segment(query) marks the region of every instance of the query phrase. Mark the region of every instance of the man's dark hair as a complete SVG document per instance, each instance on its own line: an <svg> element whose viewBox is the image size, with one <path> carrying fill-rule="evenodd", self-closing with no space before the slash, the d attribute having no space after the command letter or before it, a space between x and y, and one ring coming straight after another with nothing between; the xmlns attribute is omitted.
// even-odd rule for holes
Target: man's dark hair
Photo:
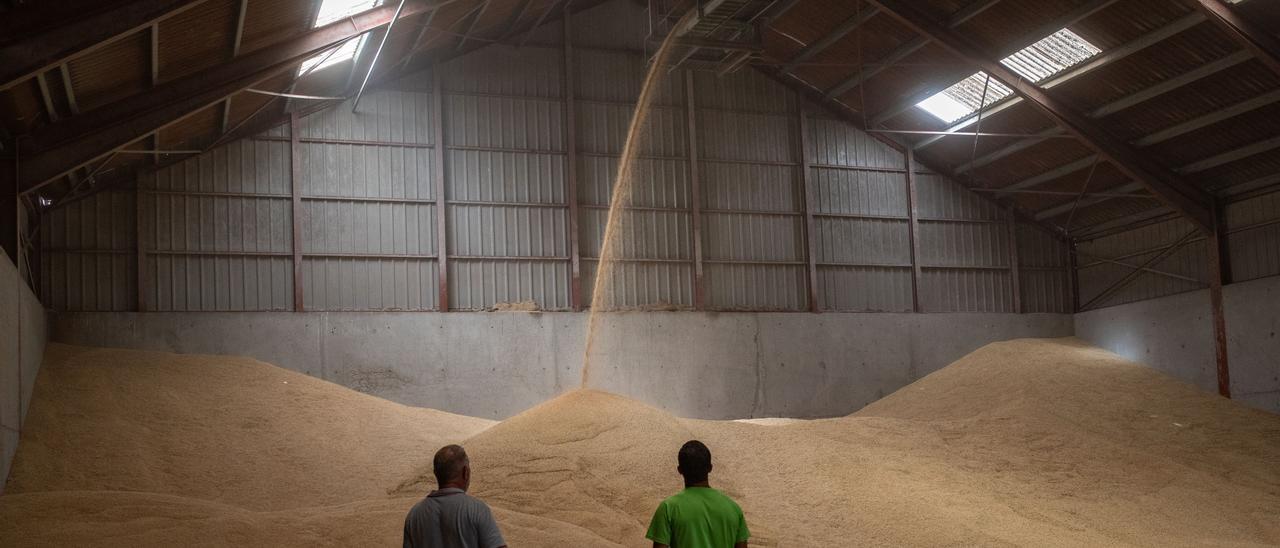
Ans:
<svg viewBox="0 0 1280 548"><path fill-rule="evenodd" d="M712 468L710 451L703 443L697 440L692 440L685 443L681 448L678 454L679 469L684 477L686 484L692 484L706 481Z"/></svg>
<svg viewBox="0 0 1280 548"><path fill-rule="evenodd" d="M433 471L438 483L442 486L452 480L460 478L464 467L469 463L469 459L464 449L458 445L447 445L439 450L435 455L433 461Z"/></svg>

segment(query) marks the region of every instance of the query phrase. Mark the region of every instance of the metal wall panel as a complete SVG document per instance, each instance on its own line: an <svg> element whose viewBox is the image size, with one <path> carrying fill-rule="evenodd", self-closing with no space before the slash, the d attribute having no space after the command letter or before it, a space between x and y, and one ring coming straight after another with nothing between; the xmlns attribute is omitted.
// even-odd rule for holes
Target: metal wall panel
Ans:
<svg viewBox="0 0 1280 548"><path fill-rule="evenodd" d="M520 48L504 44L494 44L448 63L442 69L444 76L443 85L446 93L457 93L507 95L530 97L557 98L563 97L563 60L559 51L546 48Z"/></svg>
<svg viewBox="0 0 1280 548"><path fill-rule="evenodd" d="M490 257L568 257L568 227L567 210L559 208L498 206L494 205L450 205L448 209L448 245L451 255Z"/></svg>
<svg viewBox="0 0 1280 548"><path fill-rule="evenodd" d="M997 270L970 270L924 269L920 293L923 308L930 312L1009 312L1013 311L1011 280L1010 272Z"/></svg>
<svg viewBox="0 0 1280 548"><path fill-rule="evenodd" d="M818 262L824 265L837 263L843 266L864 265L887 265L909 266L912 260L909 239L908 223L904 221L877 219L819 218L815 221L815 232Z"/></svg>
<svg viewBox="0 0 1280 548"><path fill-rule="evenodd" d="M434 260L403 258L382 258L308 257L303 260L303 276L307 310L432 310L437 308L438 283L437 264Z"/></svg>
<svg viewBox="0 0 1280 548"><path fill-rule="evenodd" d="M916 181L919 204L918 216L922 219L955 219L1003 221L1008 217L992 202L966 189L955 182L940 175L928 174L917 174Z"/></svg>
<svg viewBox="0 0 1280 548"><path fill-rule="evenodd" d="M1020 284L1022 311L1028 313L1071 313L1071 293L1070 280L1065 270L1046 271L1042 270L1022 270L1019 275Z"/></svg>
<svg viewBox="0 0 1280 548"><path fill-rule="evenodd" d="M1003 223L964 223L942 222L921 222L919 226L918 243L923 266L971 267L987 267L1008 268L1010 264L1009 241L1007 226Z"/></svg>
<svg viewBox="0 0 1280 548"><path fill-rule="evenodd" d="M1080 301L1082 307L1133 270L1124 266L1099 261L1095 258L1103 258L1139 266L1195 228L1190 222L1182 219L1174 219L1078 244L1077 248L1081 255L1078 260ZM1142 274L1106 299L1093 305L1094 308L1139 301L1204 288L1208 281L1208 245L1201 235L1195 235L1190 242L1163 260L1149 267L1200 281L1198 282L1183 280L1148 272Z"/></svg>
<svg viewBox="0 0 1280 548"><path fill-rule="evenodd" d="M615 257L625 259L692 260L691 215L687 212L639 210L619 211L614 236L617 240L611 248ZM580 225L580 248L584 257L598 257L604 240L609 212L604 209L587 209L582 212L583 221Z"/></svg>
<svg viewBox="0 0 1280 548"><path fill-rule="evenodd" d="M468 150L450 150L448 154L448 175L445 190L450 201L511 202L566 205L566 161L563 155L538 154L519 152L499 152Z"/></svg>
<svg viewBox="0 0 1280 548"><path fill-rule="evenodd" d="M647 71L647 59L640 54L584 48L574 44L576 97L581 102L629 103L634 104L637 100ZM683 73L678 71L662 74L657 82L653 104L659 108L684 105Z"/></svg>
<svg viewBox="0 0 1280 548"><path fill-rule="evenodd" d="M610 297L604 309L689 309L693 307L693 262L633 262L624 260L612 264L612 275L604 277L602 291ZM595 303L594 284L599 261L584 259L582 263L584 299L589 306Z"/></svg>
<svg viewBox="0 0 1280 548"><path fill-rule="evenodd" d="M569 293L570 263L566 261L545 261L539 260L505 261L456 259L449 262L449 271L451 310L480 310L491 309L501 304L534 302L539 310L566 310L571 306Z"/></svg>
<svg viewBox="0 0 1280 548"><path fill-rule="evenodd" d="M707 304L709 308L720 310L774 310L795 311L807 309L808 304L806 276L804 265L780 265L717 263L704 264L705 281L707 289Z"/></svg>
<svg viewBox="0 0 1280 548"><path fill-rule="evenodd" d="M146 298L148 310L169 311L231 311L254 310L289 310L292 306L292 262L288 255L265 256L199 255L150 253L147 257L148 283Z"/></svg>
<svg viewBox="0 0 1280 548"><path fill-rule="evenodd" d="M707 72L699 72L695 74L695 94L699 108L722 109L791 115L798 109L796 94L788 88L767 77L759 71L749 70L739 70L723 76Z"/></svg>
<svg viewBox="0 0 1280 548"><path fill-rule="evenodd" d="M142 190L143 246L146 251L144 299L148 310L174 311L280 310L292 307L291 240L291 208L287 196L290 192L289 170L290 160L288 143L244 139L139 178Z"/></svg>
<svg viewBox="0 0 1280 548"><path fill-rule="evenodd" d="M290 160L288 143L245 139L225 145L199 156L159 170L144 180L144 187L148 190L179 192L218 192L280 195L290 193Z"/></svg>
<svg viewBox="0 0 1280 548"><path fill-rule="evenodd" d="M592 103L580 103L577 108L577 134L579 150L586 153L620 155L624 147L634 108L632 104ZM679 108L662 107L650 109L645 128L640 135L639 148L641 156L682 157L687 155L687 147L684 110Z"/></svg>
<svg viewBox="0 0 1280 548"><path fill-rule="evenodd" d="M742 164L699 160L700 173L701 207L705 209L768 211L801 213L803 209L797 168L785 166Z"/></svg>
<svg viewBox="0 0 1280 548"><path fill-rule="evenodd" d="M1232 274L1235 281L1244 281L1270 276L1280 275L1280 192L1275 192L1230 205L1227 209L1228 229L1234 232L1229 236L1228 247L1230 251Z"/></svg>
<svg viewBox="0 0 1280 548"><path fill-rule="evenodd" d="M445 124L447 145L453 147L478 147L532 151L564 151L563 106L559 101L488 96L445 94Z"/></svg>
<svg viewBox="0 0 1280 548"><path fill-rule="evenodd" d="M872 216L899 217L906 221L908 204L905 177L900 173L818 168L811 168L811 182L817 213L846 214Z"/></svg>
<svg viewBox="0 0 1280 548"><path fill-rule="evenodd" d="M135 198L133 192L111 191L97 194L51 211L42 217L40 230L41 248L41 301L54 310L114 311L134 310L136 301L135 217Z"/></svg>
<svg viewBox="0 0 1280 548"><path fill-rule="evenodd" d="M1020 222L1016 227L1018 259L1021 268L1019 285L1022 299L1023 312L1072 313L1072 305L1068 252L1065 243L1042 230Z"/></svg>
<svg viewBox="0 0 1280 548"><path fill-rule="evenodd" d="M686 209L690 207L691 190L687 160L661 160L640 158L633 168L633 181L627 202L630 206ZM610 206L612 188L616 181L617 171L620 161L618 157L600 156L585 156L579 158L579 199L581 204L601 206Z"/></svg>
<svg viewBox="0 0 1280 548"><path fill-rule="evenodd" d="M385 198L435 200L432 176L435 162L432 149L382 146L301 142L300 147L301 169L301 189L305 196L336 196L358 198ZM288 172L286 167L284 193L288 193ZM286 145L284 155L287 163L287 143L271 143Z"/></svg>
<svg viewBox="0 0 1280 548"><path fill-rule="evenodd" d="M732 160L758 162L792 163L795 149L793 130L795 116L775 115L765 115L704 109L697 105L700 159L715 160Z"/></svg>
<svg viewBox="0 0 1280 548"><path fill-rule="evenodd" d="M427 93L392 90L383 90L365 94L356 113L351 110L351 100L305 117L301 121L301 136L305 138L336 139L425 144L432 144L431 96ZM283 136L288 135L286 127Z"/></svg>
<svg viewBox="0 0 1280 548"><path fill-rule="evenodd" d="M824 165L857 166L902 169L905 160L902 154L888 147L874 138L853 128L847 123L839 120L815 116L809 119L809 139L807 144L811 151L810 159L813 164Z"/></svg>
<svg viewBox="0 0 1280 548"><path fill-rule="evenodd" d="M433 255L435 251L435 206L431 204L403 203L324 201L303 201L302 252L308 255L324 254L401 255Z"/></svg>
<svg viewBox="0 0 1280 548"><path fill-rule="evenodd" d="M911 312L913 308L911 273L909 269L898 268L856 267L821 267L818 272L819 299L823 310L847 312Z"/></svg>

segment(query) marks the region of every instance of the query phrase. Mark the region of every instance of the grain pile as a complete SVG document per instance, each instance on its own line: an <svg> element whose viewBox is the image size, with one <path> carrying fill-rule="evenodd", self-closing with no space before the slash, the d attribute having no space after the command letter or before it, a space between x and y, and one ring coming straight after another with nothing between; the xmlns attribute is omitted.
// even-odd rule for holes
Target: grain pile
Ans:
<svg viewBox="0 0 1280 548"><path fill-rule="evenodd" d="M643 528L657 500L679 488L673 451L691 436L706 440L717 460L711 481L741 502L759 546L940 545L1280 545L1280 417L1244 408L1072 340L1024 340L993 344L849 417L811 421L705 421L680 419L631 400L595 391L574 391L499 424L389 403L247 359L178 356L154 353L50 347L6 496L0 497L0 545L97 543L116 544L395 545L404 511L434 483L429 478L429 454L440 444L464 439L476 471L473 492L491 503L512 546L645 546Z"/></svg>

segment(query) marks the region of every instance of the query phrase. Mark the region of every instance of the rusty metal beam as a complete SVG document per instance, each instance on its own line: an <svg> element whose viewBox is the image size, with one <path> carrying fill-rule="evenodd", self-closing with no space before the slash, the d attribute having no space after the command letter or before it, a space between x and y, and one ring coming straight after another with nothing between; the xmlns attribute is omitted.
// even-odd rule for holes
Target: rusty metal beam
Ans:
<svg viewBox="0 0 1280 548"><path fill-rule="evenodd" d="M566 199L568 203L569 250L571 259L570 303L572 311L582 311L583 305L581 275L581 255L578 229L579 225L577 155L578 147L576 129L576 73L572 42L572 18L566 13L563 26L563 73L565 96L564 119L566 138Z"/></svg>
<svg viewBox="0 0 1280 548"><path fill-rule="evenodd" d="M1209 286L1215 347L1215 359L1219 394L1227 399L1231 396L1225 313L1223 307L1223 286L1231 282L1230 260L1228 246L1228 235L1225 223L1225 212L1221 206L1215 206L1213 230L1208 240L1208 249L1210 265L1210 281Z"/></svg>
<svg viewBox="0 0 1280 548"><path fill-rule="evenodd" d="M436 247L438 278L438 312L449 312L447 215L446 186L445 177L447 176L446 163L447 159L445 122L443 70L433 70L431 75L432 79L432 101L433 141L435 157L433 174L435 195Z"/></svg>
<svg viewBox="0 0 1280 548"><path fill-rule="evenodd" d="M1011 283L1011 291L1013 312L1019 314L1023 313L1020 274L1020 261L1018 249L1017 228L1017 222L1015 216L1011 210L1008 214L1007 227L1009 242L1009 252Z"/></svg>
<svg viewBox="0 0 1280 548"><path fill-rule="evenodd" d="M697 120L693 71L686 68L683 73L685 88L687 135L691 192L691 219L694 259L694 278L693 292L695 309L700 310L705 309L705 296L703 258L701 231L701 211L700 178L698 158Z"/></svg>
<svg viewBox="0 0 1280 548"><path fill-rule="evenodd" d="M907 147L904 158L905 166L905 177L908 201L908 231L910 252L911 256L913 311L918 313L924 311L920 295L920 286L923 279L920 246L918 240L919 232L918 195L915 180L915 169L914 150Z"/></svg>
<svg viewBox="0 0 1280 548"><path fill-rule="evenodd" d="M293 297L293 308L296 313L305 311L304 300L302 242L302 217L303 213L301 172L302 168L300 139L301 135L299 115L295 112L291 112L289 120L290 150L291 167L290 172L291 204L291 243Z"/></svg>
<svg viewBox="0 0 1280 548"><path fill-rule="evenodd" d="M814 218L814 203L813 190L810 185L811 170L808 152L808 127L805 106L806 101L801 97L797 97L797 129L796 152L799 162L800 175L799 179L802 192L805 221L805 237L807 266L809 310L816 313L821 311L817 290L818 281L816 260L817 256L816 233L816 226Z"/></svg>
<svg viewBox="0 0 1280 548"><path fill-rule="evenodd" d="M904 0L871 0L891 15L917 32L934 40L940 45L964 61L975 66L1000 81L1100 154L1128 176L1145 185L1170 206L1175 208L1204 230L1212 230L1212 213L1207 205L1212 199L1205 192L1180 178L1176 173L1141 155L1129 144L1110 134L1072 106L1052 95L1046 90L1024 80L997 60L990 57L968 39L952 31L923 13L917 7Z"/></svg>
<svg viewBox="0 0 1280 548"><path fill-rule="evenodd" d="M1075 24L1115 4L1119 0L1092 0L1055 19L1048 21L1004 46L993 57L1003 59L1033 44L1059 30ZM957 82L951 82L941 87L929 87L914 93L904 94L904 99L887 108L873 114L870 118L870 125L877 126L883 124L938 92L947 89Z"/></svg>
<svg viewBox="0 0 1280 548"><path fill-rule="evenodd" d="M94 13L91 7L84 6L90 13L81 17L53 14L66 6L47 9L44 4L24 10L14 10L6 14L6 22L0 26L0 36L23 36L0 47L0 89L6 89L17 83L56 66L75 56L86 53L120 38L137 32L162 19L200 4L204 0L136 0Z"/></svg>
<svg viewBox="0 0 1280 548"><path fill-rule="evenodd" d="M479 21L487 10L492 0L484 0L472 13L474 14L456 49L458 51L463 49L471 35L474 31Z"/></svg>
<svg viewBox="0 0 1280 548"><path fill-rule="evenodd" d="M834 98L839 96L922 49L928 44L929 40L925 38L917 38L895 49L869 68L860 71L848 77L825 92L826 97ZM978 0L952 16L948 24L951 29L959 26L997 4L1000 0Z"/></svg>
<svg viewBox="0 0 1280 548"><path fill-rule="evenodd" d="M20 184L24 193L30 192L78 167L225 99L241 90L289 69L311 55L389 23L396 6L381 6L310 31L291 40L241 56L192 75L163 84L110 105L47 127L31 136L30 161L25 162ZM429 5L415 2L406 6L404 16L415 15L433 8Z"/></svg>
<svg viewBox="0 0 1280 548"><path fill-rule="evenodd" d="M1222 30L1276 74L1280 76L1280 39L1266 29L1239 15L1228 3L1221 0L1197 0L1196 4L1199 9L1211 22Z"/></svg>

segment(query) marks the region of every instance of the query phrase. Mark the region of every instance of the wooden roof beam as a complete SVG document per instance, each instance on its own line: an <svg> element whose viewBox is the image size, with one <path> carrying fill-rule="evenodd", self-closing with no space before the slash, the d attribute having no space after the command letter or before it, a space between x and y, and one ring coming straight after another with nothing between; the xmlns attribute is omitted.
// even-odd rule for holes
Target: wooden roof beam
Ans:
<svg viewBox="0 0 1280 548"><path fill-rule="evenodd" d="M1000 81L1078 138L1132 179L1142 183L1163 201L1189 218L1206 231L1213 230L1212 197L1200 189L1183 180L1174 172L1142 155L1131 145L1113 136L1084 114L1052 95L1046 90L1028 82L980 49L969 40L935 21L905 0L870 0L883 10L920 34L931 39L964 61L975 66Z"/></svg>
<svg viewBox="0 0 1280 548"><path fill-rule="evenodd" d="M6 34L13 37L26 28L44 28L49 30L28 35L0 47L0 89L6 89L39 73L55 67L74 56L86 53L120 38L137 32L161 20L199 4L205 0L136 0L83 17L63 16L52 22L43 20L51 18L51 10L32 9L15 11L7 15Z"/></svg>
<svg viewBox="0 0 1280 548"><path fill-rule="evenodd" d="M191 75L165 83L102 108L50 125L23 141L23 145L29 145L20 175L20 191L28 193L83 165L214 104L261 81L292 68L310 56L389 23L397 6L384 5L309 31L290 40L240 56ZM405 6L403 16L414 15L435 9L436 5L416 1Z"/></svg>

